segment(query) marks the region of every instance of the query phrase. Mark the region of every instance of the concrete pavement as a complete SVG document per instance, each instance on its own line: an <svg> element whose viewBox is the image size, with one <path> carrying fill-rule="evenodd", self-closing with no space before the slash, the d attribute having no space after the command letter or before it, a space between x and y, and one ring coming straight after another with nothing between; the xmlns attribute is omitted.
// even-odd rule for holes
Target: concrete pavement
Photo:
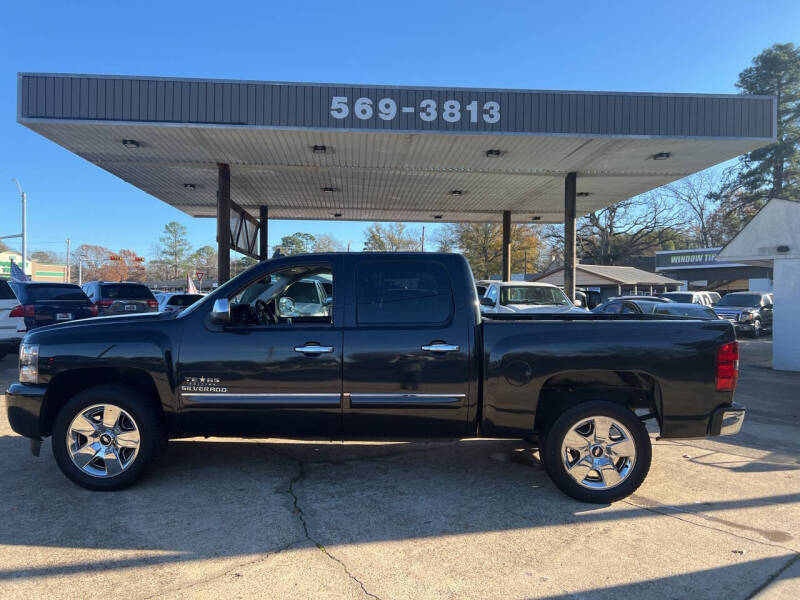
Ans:
<svg viewBox="0 0 800 600"><path fill-rule="evenodd" d="M92 493L74 486L57 471L47 441L38 460L30 455L27 442L10 432L3 410L0 419L0 591L2 597L105 598L111 593L132 598L164 597L381 598L602 598L639 597L748 598L757 593L800 597L800 401L800 374L776 373L763 365L770 340L742 341L742 368L737 400L751 409L741 434L714 440L654 441L653 465L644 486L629 500L602 507L577 503L558 492L542 470L535 452L524 441L474 440L405 444L307 443L278 440L189 440L172 442L159 468L137 486L118 493ZM15 378L15 356L0 361L0 385Z"/></svg>

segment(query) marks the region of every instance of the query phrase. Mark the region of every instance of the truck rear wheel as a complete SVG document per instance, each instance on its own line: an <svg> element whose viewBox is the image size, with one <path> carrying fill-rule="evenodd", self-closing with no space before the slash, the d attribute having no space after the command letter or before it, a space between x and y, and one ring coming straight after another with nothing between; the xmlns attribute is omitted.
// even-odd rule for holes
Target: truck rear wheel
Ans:
<svg viewBox="0 0 800 600"><path fill-rule="evenodd" d="M160 455L164 449L167 437L162 416L152 400L133 387L117 384L105 384L84 390L68 401L57 414L53 429L52 450L58 466L67 477L84 488L100 491L120 490L134 483Z"/></svg>
<svg viewBox="0 0 800 600"><path fill-rule="evenodd" d="M648 473L651 461L651 444L646 428L636 414L619 404L605 401L594 401L575 405L568 409L553 422L546 435L544 443L540 451L541 459L552 481L567 495L584 502L605 504L627 497L639 487Z"/></svg>

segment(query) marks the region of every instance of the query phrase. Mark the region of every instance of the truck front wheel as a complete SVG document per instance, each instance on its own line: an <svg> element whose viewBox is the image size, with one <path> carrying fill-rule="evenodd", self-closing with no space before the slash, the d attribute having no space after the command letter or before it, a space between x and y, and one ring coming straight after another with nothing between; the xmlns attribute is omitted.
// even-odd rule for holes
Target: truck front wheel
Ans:
<svg viewBox="0 0 800 600"><path fill-rule="evenodd" d="M568 409L554 421L547 432L543 446L540 451L542 460L551 479L566 494L580 501L606 504L629 496L640 486L648 473L651 461L651 444L646 428L636 414L621 405L604 401L594 401L575 405Z"/></svg>
<svg viewBox="0 0 800 600"><path fill-rule="evenodd" d="M53 426L52 450L57 464L67 477L84 488L101 491L120 490L134 483L160 455L166 443L167 435L162 416L156 404L136 388L117 384L105 384L84 390L68 401L58 413Z"/></svg>

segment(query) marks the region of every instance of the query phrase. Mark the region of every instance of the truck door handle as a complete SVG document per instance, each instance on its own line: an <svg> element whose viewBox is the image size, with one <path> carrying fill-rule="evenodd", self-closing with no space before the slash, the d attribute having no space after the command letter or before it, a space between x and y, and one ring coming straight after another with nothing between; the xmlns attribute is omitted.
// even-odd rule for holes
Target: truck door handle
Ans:
<svg viewBox="0 0 800 600"><path fill-rule="evenodd" d="M420 346L422 350L431 352L440 353L456 352L460 350L460 346L456 345L449 344L443 343L432 343L432 344Z"/></svg>
<svg viewBox="0 0 800 600"><path fill-rule="evenodd" d="M296 346L293 351L306 354L311 354L332 353L334 349L332 346L323 346L314 344L316 345L313 345Z"/></svg>

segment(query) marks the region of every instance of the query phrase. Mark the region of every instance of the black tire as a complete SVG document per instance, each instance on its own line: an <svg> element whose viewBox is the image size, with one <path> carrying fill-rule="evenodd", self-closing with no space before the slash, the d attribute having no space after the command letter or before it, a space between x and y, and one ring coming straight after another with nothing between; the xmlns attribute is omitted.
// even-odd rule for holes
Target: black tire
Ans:
<svg viewBox="0 0 800 600"><path fill-rule="evenodd" d="M145 472L162 454L167 442L167 433L161 409L154 400L135 388L121 384L103 384L82 391L69 400L60 410L55 420L52 435L52 448L55 460L62 471L70 480L84 488L97 491L111 491L126 488L138 480ZM128 413L133 420L139 435L138 451L129 465L117 475L94 476L85 472L73 462L68 449L67 435L70 425L77 416L90 407L97 404L113 405Z"/></svg>
<svg viewBox="0 0 800 600"><path fill-rule="evenodd" d="M752 337L755 339L760 338L762 333L762 325L760 319L755 319L753 323Z"/></svg>
<svg viewBox="0 0 800 600"><path fill-rule="evenodd" d="M652 452L649 435L644 424L635 413L618 404L606 401L590 401L567 408L552 424L544 437L540 455L546 471L557 487L566 494L580 501L589 503L606 504L620 500L630 495L640 486L646 477L651 464ZM561 455L562 444L566 436L582 421L591 417L606 417L618 422L629 431L635 450L635 460L619 483L602 489L591 489L577 482L568 472Z"/></svg>

